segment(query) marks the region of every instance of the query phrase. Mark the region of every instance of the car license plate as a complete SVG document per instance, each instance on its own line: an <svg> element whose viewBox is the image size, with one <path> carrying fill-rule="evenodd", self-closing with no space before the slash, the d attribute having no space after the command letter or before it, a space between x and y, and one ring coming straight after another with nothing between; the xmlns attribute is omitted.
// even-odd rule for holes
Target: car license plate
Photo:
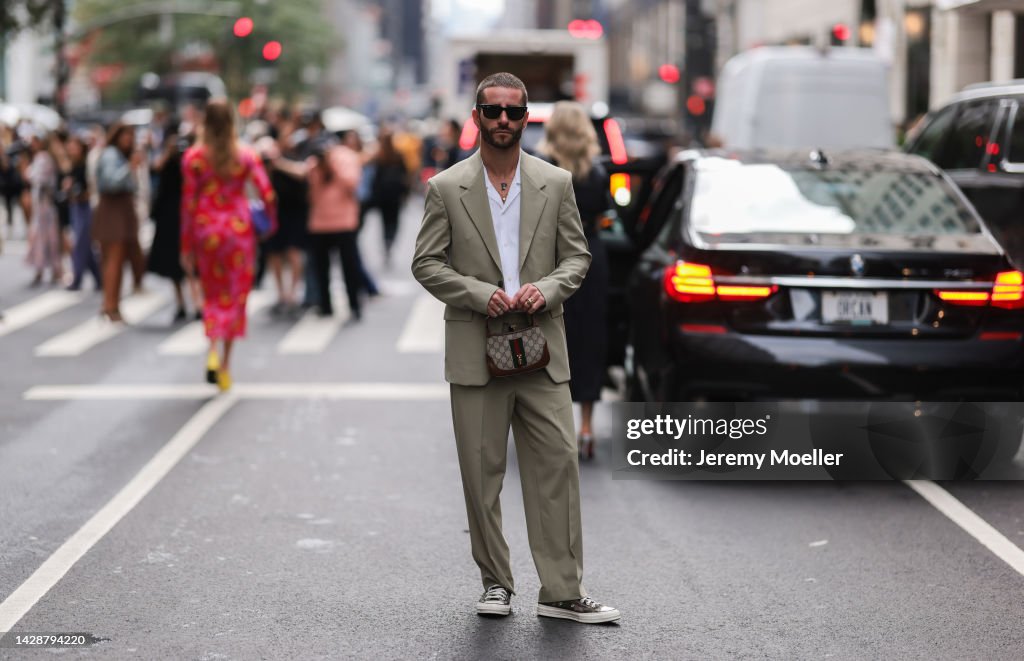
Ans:
<svg viewBox="0 0 1024 661"><path fill-rule="evenodd" d="M843 292L833 292L827 291L822 293L822 323L847 323L857 325L888 324L888 297L886 292L861 292L857 291Z"/></svg>

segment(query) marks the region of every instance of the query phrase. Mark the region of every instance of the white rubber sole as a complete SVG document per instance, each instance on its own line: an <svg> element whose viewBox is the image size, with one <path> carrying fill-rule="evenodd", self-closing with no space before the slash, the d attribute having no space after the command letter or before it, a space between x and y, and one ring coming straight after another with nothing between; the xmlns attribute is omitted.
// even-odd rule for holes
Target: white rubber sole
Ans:
<svg viewBox="0 0 1024 661"><path fill-rule="evenodd" d="M566 619L582 623L595 624L610 622L620 620L621 614L617 609L613 609L607 612L582 614L571 611L542 604L537 604L537 615L543 617Z"/></svg>
<svg viewBox="0 0 1024 661"><path fill-rule="evenodd" d="M505 616L511 614L511 605L490 604L482 603L477 603L477 613L485 615L496 615Z"/></svg>

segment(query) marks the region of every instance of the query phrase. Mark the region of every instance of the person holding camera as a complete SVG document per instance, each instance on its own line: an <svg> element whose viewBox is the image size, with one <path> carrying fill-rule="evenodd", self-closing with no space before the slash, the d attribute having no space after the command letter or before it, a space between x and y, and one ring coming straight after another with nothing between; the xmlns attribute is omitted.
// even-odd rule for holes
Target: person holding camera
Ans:
<svg viewBox="0 0 1024 661"><path fill-rule="evenodd" d="M337 251L340 260L350 311L349 322L358 322L362 317L361 294L363 282L357 243L360 209L358 194L362 173L362 161L359 154L351 148L328 139L320 138L311 147L311 155L303 162L290 161L277 154L272 160L275 168L292 176L306 179L309 187L309 213L307 226L314 286L318 292L318 313L322 316L332 316L334 312L329 288L331 255Z"/></svg>

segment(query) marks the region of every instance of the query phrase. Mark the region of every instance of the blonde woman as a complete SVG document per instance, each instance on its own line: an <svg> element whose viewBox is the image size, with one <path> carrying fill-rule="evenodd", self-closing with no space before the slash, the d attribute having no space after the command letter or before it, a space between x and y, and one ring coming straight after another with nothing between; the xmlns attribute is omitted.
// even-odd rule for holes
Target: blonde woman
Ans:
<svg viewBox="0 0 1024 661"><path fill-rule="evenodd" d="M570 388L573 401L580 403L579 450L581 458L592 458L594 454L594 435L592 422L594 403L599 400L606 369L607 333L608 266L606 251L599 234L600 219L612 206L609 194L609 175L595 159L600 153L597 136L590 118L582 106L574 102L558 102L545 126L545 136L538 150L555 164L571 173L576 199L592 258L590 268L580 288L563 304L571 377Z"/></svg>
<svg viewBox="0 0 1024 661"><path fill-rule="evenodd" d="M252 180L264 204L271 223L265 235L272 234L276 227L275 196L260 158L254 153L239 146L231 107L223 100L213 100L206 108L199 144L187 150L182 160L183 188L181 210L181 261L186 274L198 272L203 292L203 319L210 347L207 359L207 380L225 391L231 386L230 361L234 340L246 334L246 302L254 281L256 237L246 191L246 183ZM217 341L223 342L222 354L217 351Z"/></svg>

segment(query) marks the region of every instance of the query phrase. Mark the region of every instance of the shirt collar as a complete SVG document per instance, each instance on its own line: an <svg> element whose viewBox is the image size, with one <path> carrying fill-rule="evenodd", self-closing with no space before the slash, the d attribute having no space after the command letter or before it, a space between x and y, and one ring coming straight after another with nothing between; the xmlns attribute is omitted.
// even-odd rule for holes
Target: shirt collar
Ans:
<svg viewBox="0 0 1024 661"><path fill-rule="evenodd" d="M494 186L486 172L486 167L484 173L484 180L489 197L493 192L493 197L501 204L507 205L519 194L521 183L521 172L522 154L520 158L517 164L514 176L510 186L509 194L504 202L502 202L500 194Z"/></svg>

